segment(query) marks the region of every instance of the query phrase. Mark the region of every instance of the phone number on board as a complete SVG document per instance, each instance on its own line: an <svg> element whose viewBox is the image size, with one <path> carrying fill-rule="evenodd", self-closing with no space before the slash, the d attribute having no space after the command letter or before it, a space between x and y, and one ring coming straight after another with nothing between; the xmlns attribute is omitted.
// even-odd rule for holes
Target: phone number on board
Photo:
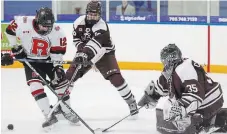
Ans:
<svg viewBox="0 0 227 134"><path fill-rule="evenodd" d="M198 18L196 17L169 17L169 21L183 21L194 22L198 21Z"/></svg>

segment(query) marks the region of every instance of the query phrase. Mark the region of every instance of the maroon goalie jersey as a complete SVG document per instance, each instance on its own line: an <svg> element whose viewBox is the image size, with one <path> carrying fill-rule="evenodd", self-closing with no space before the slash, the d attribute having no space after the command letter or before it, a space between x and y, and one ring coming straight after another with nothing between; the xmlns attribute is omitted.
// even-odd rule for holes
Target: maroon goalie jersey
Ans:
<svg viewBox="0 0 227 134"><path fill-rule="evenodd" d="M108 26L106 22L102 19L99 20L96 24L92 25L86 24L85 19L86 16L84 15L80 17L74 21L73 28L74 29L73 34L73 42L74 44L78 49L85 47L89 48L93 53L95 55L99 52L101 48L105 48L105 52L108 53L115 50L115 45L112 43Z"/></svg>
<svg viewBox="0 0 227 134"><path fill-rule="evenodd" d="M178 100L186 109L187 111L187 107L193 102L196 101L198 105L194 108L189 108L194 110L191 111L191 113L196 113L194 112L201 113L204 117L205 118L209 118L219 110L222 106L224 101L223 100L223 95L221 87L219 83L218 82L214 82L207 74L204 70L202 66L192 60L188 59L186 59L179 65L178 65L173 73L172 78L172 82L168 83L164 76L162 74L157 81L157 92L161 95L166 95L175 96Z"/></svg>

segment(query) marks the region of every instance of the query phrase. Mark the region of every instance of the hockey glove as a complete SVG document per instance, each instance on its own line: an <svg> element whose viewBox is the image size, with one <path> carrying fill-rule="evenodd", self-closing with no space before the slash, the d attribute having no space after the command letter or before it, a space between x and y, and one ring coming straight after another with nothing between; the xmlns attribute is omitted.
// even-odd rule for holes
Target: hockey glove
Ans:
<svg viewBox="0 0 227 134"><path fill-rule="evenodd" d="M142 106L141 107L145 105L145 106L148 110L149 107L150 109L154 108L157 104L158 101L153 98L145 92L144 96L142 97L138 103L138 106Z"/></svg>
<svg viewBox="0 0 227 134"><path fill-rule="evenodd" d="M23 48L20 44L19 46L15 46L11 49L13 54L14 55L16 59L22 59L27 57L26 53L25 53Z"/></svg>
<svg viewBox="0 0 227 134"><path fill-rule="evenodd" d="M87 43L80 43L77 47L77 53L80 52L82 52L84 47L86 44Z"/></svg>
<svg viewBox="0 0 227 134"><path fill-rule="evenodd" d="M1 52L1 65L4 66L12 65L14 63L13 56L12 58L11 54L7 53L2 54Z"/></svg>
<svg viewBox="0 0 227 134"><path fill-rule="evenodd" d="M55 66L53 70L52 70L54 74L54 76L52 82L53 85L57 85L62 82L66 80L66 75L64 69L63 71L63 66L59 65Z"/></svg>
<svg viewBox="0 0 227 134"><path fill-rule="evenodd" d="M77 64L82 64L85 68L87 65L91 65L91 62L88 61L88 55L87 54L82 52L78 52L77 54L76 52L76 56L75 59L74 59Z"/></svg>
<svg viewBox="0 0 227 134"><path fill-rule="evenodd" d="M140 100L138 103L139 106L144 106L144 104L146 108L154 108L157 104L158 101L161 96L157 93L156 94L155 89L156 89L154 81L151 81L145 90L145 94L144 95Z"/></svg>

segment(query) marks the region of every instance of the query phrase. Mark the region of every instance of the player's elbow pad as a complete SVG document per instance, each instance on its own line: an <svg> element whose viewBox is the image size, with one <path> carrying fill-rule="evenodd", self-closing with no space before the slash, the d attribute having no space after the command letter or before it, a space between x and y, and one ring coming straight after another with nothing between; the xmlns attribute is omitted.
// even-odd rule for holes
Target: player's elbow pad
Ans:
<svg viewBox="0 0 227 134"><path fill-rule="evenodd" d="M106 52L106 49L102 47L97 53L95 56L94 54L94 56L91 60L92 63L94 64L100 60Z"/></svg>
<svg viewBox="0 0 227 134"><path fill-rule="evenodd" d="M5 34L9 42L10 46L12 46L16 45L17 41L16 40L16 35L10 34L7 32L5 32Z"/></svg>
<svg viewBox="0 0 227 134"><path fill-rule="evenodd" d="M5 32L10 35L15 36L16 36L16 33L15 32L11 30L7 27Z"/></svg>
<svg viewBox="0 0 227 134"><path fill-rule="evenodd" d="M106 49L104 47L103 48L99 42L92 40L90 40L85 46L84 48L87 48L92 51L92 52L94 56L92 57L90 61L94 64L102 58L102 56L106 53Z"/></svg>

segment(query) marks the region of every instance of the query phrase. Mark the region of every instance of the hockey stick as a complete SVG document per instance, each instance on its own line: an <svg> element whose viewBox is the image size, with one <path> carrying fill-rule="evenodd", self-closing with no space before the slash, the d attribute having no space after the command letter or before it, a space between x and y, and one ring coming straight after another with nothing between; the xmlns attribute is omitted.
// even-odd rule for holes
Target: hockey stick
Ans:
<svg viewBox="0 0 227 134"><path fill-rule="evenodd" d="M62 100L57 103L58 105L62 102L70 111L78 117L78 118L85 126L86 127L94 134L95 134L95 131L81 118L68 104L64 101ZM43 79L41 75L36 71L28 61L24 60L24 61L30 68L33 72L35 72L38 77L42 80L44 84L46 84L49 89L54 93L55 96L59 98L58 94L54 91L54 89L44 80L46 79ZM77 72L79 69L79 67L80 69L82 65L79 65L77 68ZM76 74L75 72L74 75Z"/></svg>
<svg viewBox="0 0 227 134"><path fill-rule="evenodd" d="M102 132L106 132L108 130L121 122L130 116L137 112L142 108L146 105L139 107L137 110L132 113L131 113L125 117L115 123L109 127L103 130L102 131Z"/></svg>
<svg viewBox="0 0 227 134"><path fill-rule="evenodd" d="M47 117L50 118L52 114L55 110L60 104L63 100L62 100L65 96L67 92L68 89L73 81L74 77L75 78L78 71L82 66L83 65L78 65L75 71L74 72L72 77L67 86L65 91L64 92L62 97L56 96L58 97L58 101L53 107L49 113Z"/></svg>
<svg viewBox="0 0 227 134"><path fill-rule="evenodd" d="M29 62L42 63L46 63L61 64L72 64L73 62L73 61L56 61L46 60L32 59L13 59L16 61L25 62L25 61ZM90 62L89 62L87 63L85 64L87 65L94 65ZM82 64L83 66L83 63L76 63L74 62L75 64Z"/></svg>

